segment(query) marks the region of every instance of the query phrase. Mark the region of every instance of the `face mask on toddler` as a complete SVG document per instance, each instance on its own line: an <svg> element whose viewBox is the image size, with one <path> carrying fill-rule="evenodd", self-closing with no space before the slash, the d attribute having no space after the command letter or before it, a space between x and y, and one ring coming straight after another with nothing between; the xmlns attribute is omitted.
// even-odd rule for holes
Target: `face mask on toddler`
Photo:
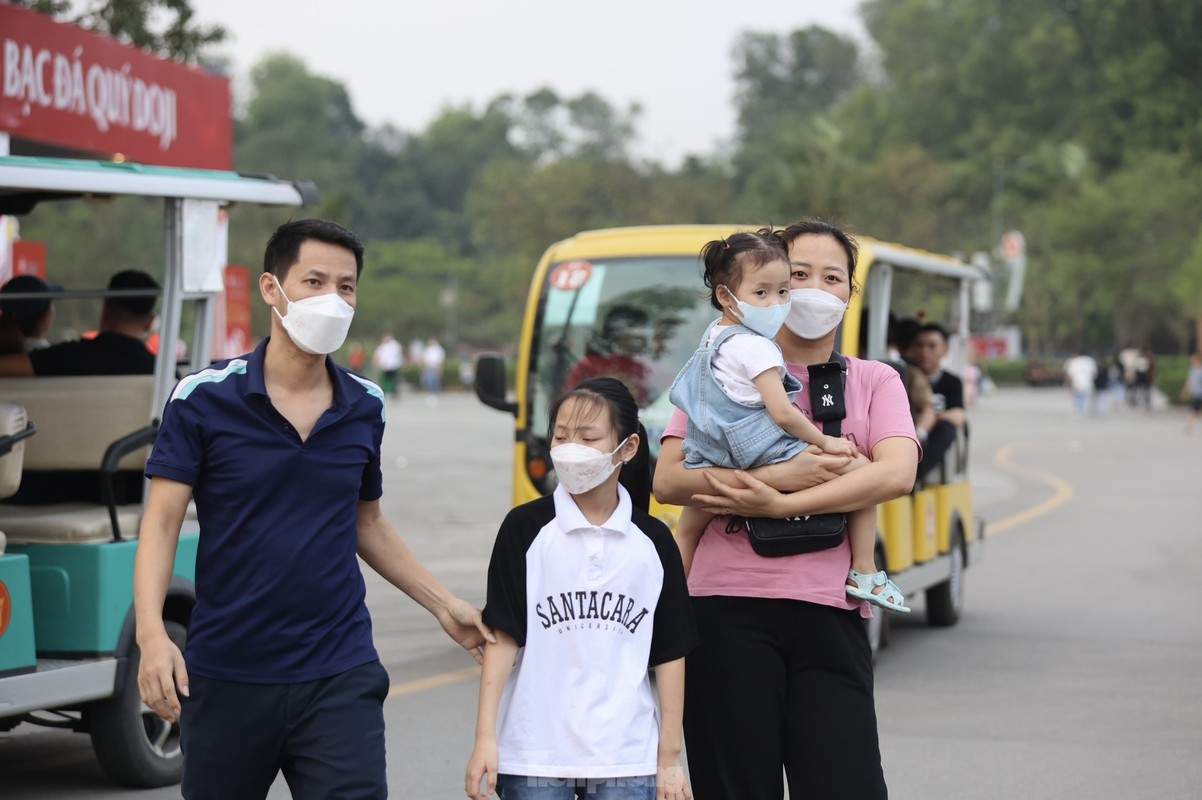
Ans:
<svg viewBox="0 0 1202 800"><path fill-rule="evenodd" d="M760 335L770 339L774 338L790 313L792 303L785 303L768 307L753 306L737 298L739 323Z"/></svg>

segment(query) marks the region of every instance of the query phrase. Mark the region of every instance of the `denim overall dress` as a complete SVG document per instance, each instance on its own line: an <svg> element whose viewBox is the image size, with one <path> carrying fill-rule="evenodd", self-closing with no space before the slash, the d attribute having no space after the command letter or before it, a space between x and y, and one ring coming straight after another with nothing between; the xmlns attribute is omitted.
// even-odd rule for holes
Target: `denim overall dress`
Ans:
<svg viewBox="0 0 1202 800"><path fill-rule="evenodd" d="M682 447L686 468L714 467L748 469L789 459L804 449L807 443L792 436L775 422L766 408L746 406L730 398L719 385L713 374L712 361L720 345L732 335L760 335L741 325L723 326L711 344L706 345L716 321L706 330L699 347L675 379L669 391L670 402L688 416L688 422ZM783 378L784 388L791 402L802 387L794 376L786 372Z"/></svg>

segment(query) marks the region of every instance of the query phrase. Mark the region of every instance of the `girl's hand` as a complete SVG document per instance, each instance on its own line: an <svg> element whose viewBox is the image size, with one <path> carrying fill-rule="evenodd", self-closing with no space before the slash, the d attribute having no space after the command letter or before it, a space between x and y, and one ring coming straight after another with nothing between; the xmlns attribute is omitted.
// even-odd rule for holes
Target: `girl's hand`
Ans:
<svg viewBox="0 0 1202 800"><path fill-rule="evenodd" d="M759 468L755 474L773 487L783 492L799 491L816 486L836 478L852 460L846 456L827 453L822 447L809 446L788 461Z"/></svg>
<svg viewBox="0 0 1202 800"><path fill-rule="evenodd" d="M854 459L860 452L850 440L841 437L829 436L824 436L820 446L825 453L834 455L847 456Z"/></svg>
<svg viewBox="0 0 1202 800"><path fill-rule="evenodd" d="M497 775L498 751L495 739L486 741L478 739L468 764L465 779L465 796L478 800L485 800L495 792ZM484 791L480 791L481 783L487 775L487 783Z"/></svg>
<svg viewBox="0 0 1202 800"><path fill-rule="evenodd" d="M784 495L741 469L729 474L734 478L734 484L727 484L716 478L707 469L703 474L715 494L696 494L692 497L706 512L718 515L735 515L753 517L781 518L788 514L780 507Z"/></svg>
<svg viewBox="0 0 1202 800"><path fill-rule="evenodd" d="M667 762L661 762L658 769L656 788L656 800L692 800L693 795L689 786L683 769L677 759L675 763Z"/></svg>

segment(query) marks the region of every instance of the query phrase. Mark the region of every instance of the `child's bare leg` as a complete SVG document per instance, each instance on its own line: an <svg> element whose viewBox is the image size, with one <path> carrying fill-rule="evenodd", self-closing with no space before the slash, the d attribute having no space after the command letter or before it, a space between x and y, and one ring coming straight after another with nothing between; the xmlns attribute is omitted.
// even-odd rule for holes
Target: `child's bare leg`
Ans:
<svg viewBox="0 0 1202 800"><path fill-rule="evenodd" d="M876 507L872 506L867 508L849 512L847 518L848 536L852 553L851 569L864 574L871 574L878 571L875 559L876 529Z"/></svg>
<svg viewBox="0 0 1202 800"><path fill-rule="evenodd" d="M685 506L682 510L676 529L676 539L681 555L686 576L688 575L696 548L705 529L714 515L708 513L699 508Z"/></svg>

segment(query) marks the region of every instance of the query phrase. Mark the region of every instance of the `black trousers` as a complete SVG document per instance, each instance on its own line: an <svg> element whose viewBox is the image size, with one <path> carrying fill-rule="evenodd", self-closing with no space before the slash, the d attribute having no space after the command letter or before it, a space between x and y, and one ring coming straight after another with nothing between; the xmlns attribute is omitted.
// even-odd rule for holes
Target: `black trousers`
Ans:
<svg viewBox="0 0 1202 800"><path fill-rule="evenodd" d="M182 698L181 741L184 758L182 796L188 800L263 800L279 772L283 771L294 800L387 799L383 703L390 687L387 672L377 660L329 678L299 684L261 685L221 681L190 675L190 697Z"/></svg>
<svg viewBox="0 0 1202 800"><path fill-rule="evenodd" d="M781 800L784 793L782 770L787 775L791 800L828 800L851 797L861 800L884 800L888 796L881 765L873 695L873 679L870 649L859 613L799 601L755 598L697 597L692 600L702 642L687 658L684 729L690 776L696 800Z"/></svg>
<svg viewBox="0 0 1202 800"><path fill-rule="evenodd" d="M944 420L939 420L932 428L922 447L922 457L917 469L917 479L922 480L933 469L943 463L946 454L955 442L958 432L953 424Z"/></svg>

